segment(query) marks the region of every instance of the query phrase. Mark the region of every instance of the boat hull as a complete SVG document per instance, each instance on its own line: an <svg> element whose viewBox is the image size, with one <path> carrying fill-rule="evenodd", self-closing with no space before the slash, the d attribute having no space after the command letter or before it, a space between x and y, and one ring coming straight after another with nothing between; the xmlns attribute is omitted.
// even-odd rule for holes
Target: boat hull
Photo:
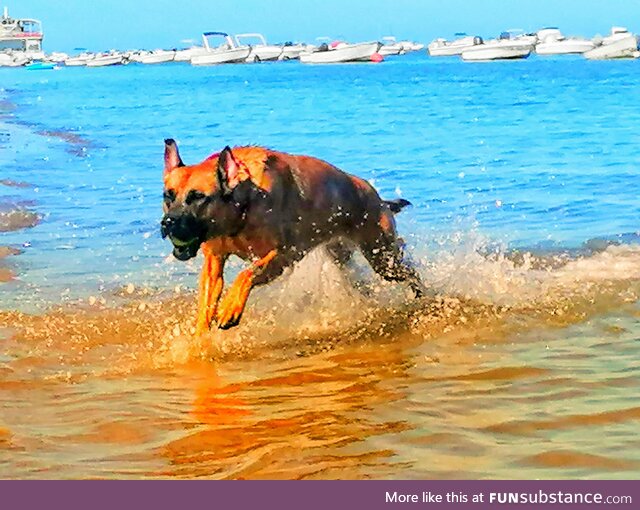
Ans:
<svg viewBox="0 0 640 510"><path fill-rule="evenodd" d="M254 61L269 61L278 60L283 53L283 48L279 46L253 46L251 52L247 60L251 62Z"/></svg>
<svg viewBox="0 0 640 510"><path fill-rule="evenodd" d="M251 47L242 48L237 48L229 50L212 50L200 55L193 56L190 61L192 65L196 66L215 65L220 64L245 62L251 52Z"/></svg>
<svg viewBox="0 0 640 510"><path fill-rule="evenodd" d="M464 51L461 56L464 61L483 61L506 60L520 59L527 58L531 53L533 49L533 44L523 42L523 43L512 42L506 43L499 42L494 44L491 43L478 45Z"/></svg>
<svg viewBox="0 0 640 510"><path fill-rule="evenodd" d="M109 57L100 57L87 61L86 66L89 67L103 67L110 66L119 65L123 63L123 56L111 56Z"/></svg>
<svg viewBox="0 0 640 510"><path fill-rule="evenodd" d="M547 42L536 45L535 52L540 55L556 55L581 54L591 50L595 47L594 43L588 40L563 40L559 41Z"/></svg>
<svg viewBox="0 0 640 510"><path fill-rule="evenodd" d="M144 64L157 64L171 62L175 59L175 52L166 52L168 53L151 54L143 56L138 59L138 62Z"/></svg>
<svg viewBox="0 0 640 510"><path fill-rule="evenodd" d="M638 50L638 42L635 35L631 34L630 35L602 45L584 53L585 58L592 60L616 59L623 58L635 58Z"/></svg>
<svg viewBox="0 0 640 510"><path fill-rule="evenodd" d="M364 43L344 46L329 50L303 54L300 55L300 61L304 63L315 64L323 64L340 63L364 61L370 61L372 56L378 52L380 45L377 41L373 43Z"/></svg>

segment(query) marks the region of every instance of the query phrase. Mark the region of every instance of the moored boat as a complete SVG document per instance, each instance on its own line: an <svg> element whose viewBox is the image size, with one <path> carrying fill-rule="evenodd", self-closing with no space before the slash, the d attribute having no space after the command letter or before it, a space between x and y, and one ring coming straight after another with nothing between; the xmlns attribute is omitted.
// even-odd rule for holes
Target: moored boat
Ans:
<svg viewBox="0 0 640 510"><path fill-rule="evenodd" d="M115 52L117 53L111 53L98 55L91 59L85 62L87 67L102 67L109 66L120 65L124 63L124 57L122 54Z"/></svg>
<svg viewBox="0 0 640 510"><path fill-rule="evenodd" d="M462 52L461 57L464 61L483 61L506 60L520 59L527 58L533 50L538 37L527 35L515 35L520 31L512 30L501 33L500 38L487 41L467 49Z"/></svg>
<svg viewBox="0 0 640 510"><path fill-rule="evenodd" d="M372 57L377 53L380 47L380 42L365 42L355 44L339 43L332 46L324 45L312 53L304 53L300 55L300 61L304 63L315 64L344 63L348 62L371 61Z"/></svg>
<svg viewBox="0 0 640 510"><path fill-rule="evenodd" d="M460 55L464 51L475 46L483 43L482 37L476 36L469 36L463 33L457 33L458 38L452 41L448 41L443 38L436 39L429 44L427 48L429 55L433 57L442 56L453 56Z"/></svg>
<svg viewBox="0 0 640 510"><path fill-rule="evenodd" d="M241 47L251 46L251 51L247 59L248 62L261 61L267 61L278 60L283 53L283 47L278 45L269 45L263 35L259 33L248 33L244 34L237 34L235 37L236 46ZM247 44L246 39L253 39L258 41L257 44Z"/></svg>
<svg viewBox="0 0 640 510"><path fill-rule="evenodd" d="M170 62L174 61L176 53L175 51L163 50L156 50L140 55L137 62L144 64L157 64Z"/></svg>
<svg viewBox="0 0 640 510"><path fill-rule="evenodd" d="M566 37L556 28L547 28L537 32L538 41L535 47L535 52L540 55L556 55L581 54L594 48L595 44L590 40L584 38L574 37Z"/></svg>
<svg viewBox="0 0 640 510"><path fill-rule="evenodd" d="M392 36L382 37L383 42L378 51L379 54L383 56L392 56L399 55L406 52L403 44L397 42L396 38Z"/></svg>
<svg viewBox="0 0 640 510"><path fill-rule="evenodd" d="M589 51L583 53L584 57L590 60L619 59L626 58L638 58L638 41L636 36L623 27L612 27L611 34L602 40L602 44Z"/></svg>
<svg viewBox="0 0 640 510"><path fill-rule="evenodd" d="M190 61L192 65L213 65L217 64L245 62L251 52L251 47L247 46L237 46L229 34L222 32L205 32L203 35L203 46L205 51L192 57ZM218 37L223 38L224 42L215 48L210 45L209 38Z"/></svg>
<svg viewBox="0 0 640 510"><path fill-rule="evenodd" d="M42 41L44 36L41 21L34 19L16 19L9 17L8 10L5 6L2 17L0 19L0 52L5 51L10 51L14 53L22 53L26 59L44 59L45 55L42 50Z"/></svg>

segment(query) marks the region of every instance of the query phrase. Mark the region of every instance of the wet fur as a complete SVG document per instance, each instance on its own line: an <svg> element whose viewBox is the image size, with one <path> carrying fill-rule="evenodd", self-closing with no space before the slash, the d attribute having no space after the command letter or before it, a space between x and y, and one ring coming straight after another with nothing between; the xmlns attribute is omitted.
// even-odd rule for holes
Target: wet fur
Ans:
<svg viewBox="0 0 640 510"><path fill-rule="evenodd" d="M198 333L203 333L214 319L223 330L239 322L251 288L271 281L317 246L325 244L332 255L340 262L347 261L354 247L359 248L374 270L387 281L407 281L416 294L422 294L423 286L415 270L404 262L402 241L397 236L394 215L410 203L405 200L384 201L370 184L364 180L346 173L328 163L313 157L292 155L259 147L226 148L197 165L184 166L174 140L167 140L165 150L165 215L162 222L162 233L174 242L174 255L182 260L195 256L199 247L203 250L205 261L201 278ZM222 278L224 263L231 254L253 263L239 275L222 302L218 303L224 282Z"/></svg>

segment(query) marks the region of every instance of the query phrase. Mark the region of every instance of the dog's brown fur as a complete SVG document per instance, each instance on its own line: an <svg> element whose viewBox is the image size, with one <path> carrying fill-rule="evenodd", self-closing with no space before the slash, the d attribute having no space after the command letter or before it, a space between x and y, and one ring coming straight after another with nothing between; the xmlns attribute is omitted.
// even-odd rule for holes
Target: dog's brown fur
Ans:
<svg viewBox="0 0 640 510"><path fill-rule="evenodd" d="M165 216L162 223L163 236L170 236L174 244L174 255L182 260L193 257L201 246L205 259L200 281L197 334L205 333L214 319L222 330L238 325L251 289L271 281L317 246L325 243L336 259L346 260L350 256L351 246L359 248L376 272L388 280L408 282L417 295L424 290L417 273L403 261L402 244L396 233L394 214L409 203L401 200L390 202L383 201L373 187L362 179L348 174L325 162L309 156L297 156L257 147L228 148L196 165L188 166L183 165L174 140L167 140L165 147ZM226 259L233 254L252 263L239 275L219 305L223 288L223 270Z"/></svg>

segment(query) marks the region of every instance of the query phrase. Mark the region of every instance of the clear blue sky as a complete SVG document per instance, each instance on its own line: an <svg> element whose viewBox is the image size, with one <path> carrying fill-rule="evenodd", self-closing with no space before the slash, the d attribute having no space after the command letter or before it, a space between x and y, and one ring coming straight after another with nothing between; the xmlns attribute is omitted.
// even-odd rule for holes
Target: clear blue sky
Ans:
<svg viewBox="0 0 640 510"><path fill-rule="evenodd" d="M291 40L312 41L319 36L327 36L355 41L377 39L387 35L427 42L438 36L448 37L459 31L491 37L504 29L519 28L532 31L544 26L559 26L565 33L591 36L597 33L607 33L612 25L626 26L633 31L640 31L640 0L285 0L60 0L0 0L9 7L11 16L37 18L43 22L45 34L45 51L69 51L76 47L86 47L93 50L169 47L179 46L182 39L198 39L203 31L218 30L234 33L259 31L273 42Z"/></svg>

